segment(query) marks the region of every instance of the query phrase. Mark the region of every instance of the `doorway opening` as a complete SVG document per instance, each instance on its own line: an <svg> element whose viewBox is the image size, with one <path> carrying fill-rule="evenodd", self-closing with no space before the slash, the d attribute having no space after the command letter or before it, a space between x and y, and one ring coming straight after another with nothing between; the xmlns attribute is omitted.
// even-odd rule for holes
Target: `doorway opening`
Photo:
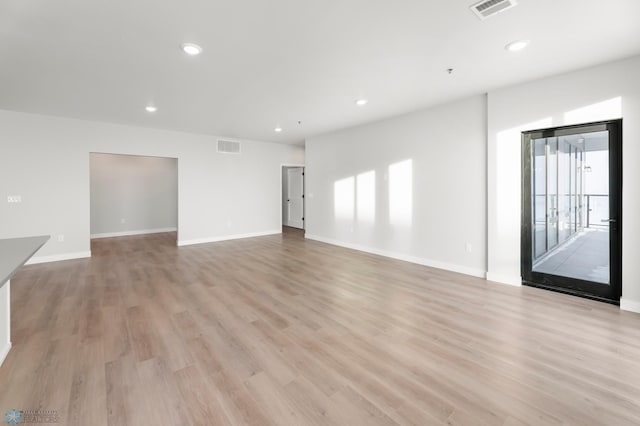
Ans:
<svg viewBox="0 0 640 426"><path fill-rule="evenodd" d="M621 286L622 168L621 164L622 120L609 121L526 132L522 133L522 256L521 260L523 283L619 304Z"/></svg>
<svg viewBox="0 0 640 426"><path fill-rule="evenodd" d="M177 240L178 216L178 158L172 158L102 153L90 153L90 239L95 239L149 234L168 233Z"/></svg>
<svg viewBox="0 0 640 426"><path fill-rule="evenodd" d="M290 228L305 229L305 197L304 199L305 185L304 179L305 173L305 166L297 165L290 166L285 164L282 168L282 225Z"/></svg>

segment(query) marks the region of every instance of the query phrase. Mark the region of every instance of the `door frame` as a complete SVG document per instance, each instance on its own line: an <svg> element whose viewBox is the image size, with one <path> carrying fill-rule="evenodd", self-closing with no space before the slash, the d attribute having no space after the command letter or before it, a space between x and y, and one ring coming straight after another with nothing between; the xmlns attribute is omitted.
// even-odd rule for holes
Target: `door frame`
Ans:
<svg viewBox="0 0 640 426"><path fill-rule="evenodd" d="M622 119L595 122L528 131L522 132L521 147L522 176L521 207L521 266L522 284L546 289L616 304L620 303L622 283ZM617 220L609 227L610 282L608 287L588 281L532 271L533 235L532 218L531 143L534 139L554 137L586 132L609 130L609 217Z"/></svg>
<svg viewBox="0 0 640 426"><path fill-rule="evenodd" d="M281 163L279 169L280 183L279 188L280 186L280 216L281 226L285 226L283 219L283 202L284 198L283 185L283 170L286 168L303 168L303 226L302 231L306 230L306 199L305 195L306 185L306 168L305 164L293 163Z"/></svg>

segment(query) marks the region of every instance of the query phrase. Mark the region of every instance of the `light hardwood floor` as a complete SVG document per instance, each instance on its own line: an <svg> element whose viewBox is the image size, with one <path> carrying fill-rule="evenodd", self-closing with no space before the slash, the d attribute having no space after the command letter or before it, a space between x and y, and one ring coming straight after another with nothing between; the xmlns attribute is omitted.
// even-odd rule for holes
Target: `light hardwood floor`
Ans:
<svg viewBox="0 0 640 426"><path fill-rule="evenodd" d="M0 408L58 410L61 424L74 425L396 425L636 425L640 424L640 315L620 311L618 307L533 288L517 288L305 240L299 232L289 230L281 235L177 248L174 233L96 240L92 244L93 258L24 267L12 281L12 314L13 348L0 371Z"/></svg>

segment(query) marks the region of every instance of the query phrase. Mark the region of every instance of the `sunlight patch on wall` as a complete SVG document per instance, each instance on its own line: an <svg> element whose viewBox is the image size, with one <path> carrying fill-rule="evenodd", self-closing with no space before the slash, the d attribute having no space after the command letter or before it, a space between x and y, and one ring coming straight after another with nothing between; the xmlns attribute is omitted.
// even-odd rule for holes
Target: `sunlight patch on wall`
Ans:
<svg viewBox="0 0 640 426"><path fill-rule="evenodd" d="M578 124L621 118L622 116L622 97L616 97L605 101L596 103L567 112L564 115L564 125Z"/></svg>
<svg viewBox="0 0 640 426"><path fill-rule="evenodd" d="M392 225L408 226L412 225L413 191L412 159L403 161L389 165L389 220Z"/></svg>
<svg viewBox="0 0 640 426"><path fill-rule="evenodd" d="M356 183L357 187L356 191L357 197L357 217L359 221L370 223L375 222L376 194L376 175L374 170L372 170L358 175Z"/></svg>
<svg viewBox="0 0 640 426"><path fill-rule="evenodd" d="M334 182L334 210L335 218L341 219L354 220L354 206L355 196L354 177L353 176Z"/></svg>

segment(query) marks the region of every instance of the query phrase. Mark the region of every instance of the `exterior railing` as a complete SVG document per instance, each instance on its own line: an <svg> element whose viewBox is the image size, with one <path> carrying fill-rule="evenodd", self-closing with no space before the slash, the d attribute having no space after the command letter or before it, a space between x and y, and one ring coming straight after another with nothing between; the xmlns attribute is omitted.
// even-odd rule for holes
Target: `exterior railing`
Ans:
<svg viewBox="0 0 640 426"><path fill-rule="evenodd" d="M609 218L609 194L584 194L585 220L585 228L595 227L596 228L604 228L609 226L609 222L605 221ZM546 222L546 214L545 207L546 195L536 195L536 212L534 220L537 225L544 225ZM556 220L558 214L557 210L552 208L552 220ZM557 203L552 200L554 207Z"/></svg>

